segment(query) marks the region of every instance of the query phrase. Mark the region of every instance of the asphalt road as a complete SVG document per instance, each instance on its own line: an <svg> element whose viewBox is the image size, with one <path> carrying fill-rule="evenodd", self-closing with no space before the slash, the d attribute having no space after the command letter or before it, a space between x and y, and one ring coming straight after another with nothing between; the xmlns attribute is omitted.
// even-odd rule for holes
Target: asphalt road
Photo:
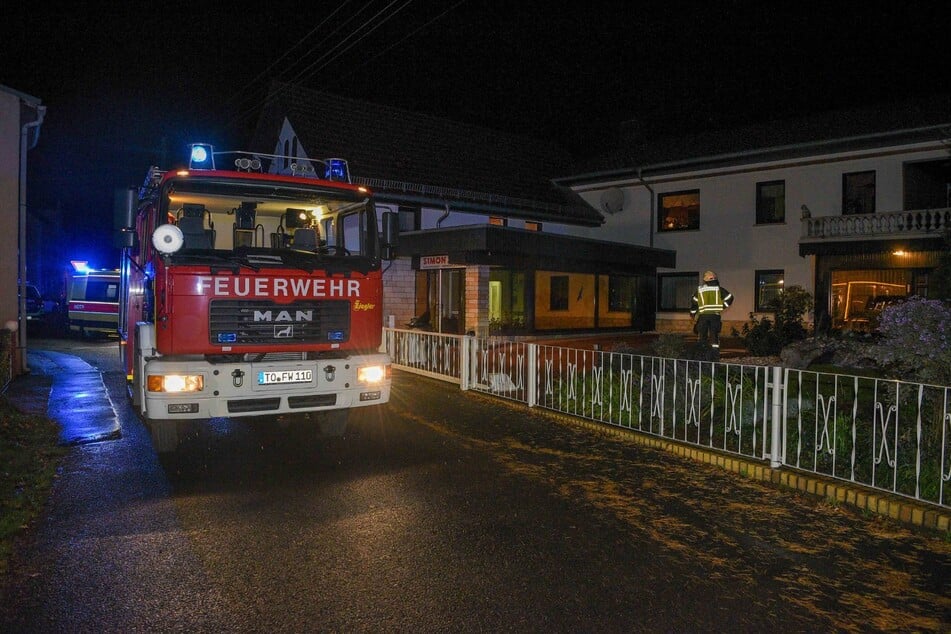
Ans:
<svg viewBox="0 0 951 634"><path fill-rule="evenodd" d="M128 408L114 345L37 342L73 351L100 369L121 421L122 438L73 448L56 485L47 517L32 530L0 597L0 632L231 631L732 631L951 631L951 542L944 536L917 532L893 522L783 490L499 400L459 391L457 387L397 371L390 405L354 413L346 437L321 441L301 427L280 431L221 418L189 436L175 457L157 459L143 426Z"/></svg>

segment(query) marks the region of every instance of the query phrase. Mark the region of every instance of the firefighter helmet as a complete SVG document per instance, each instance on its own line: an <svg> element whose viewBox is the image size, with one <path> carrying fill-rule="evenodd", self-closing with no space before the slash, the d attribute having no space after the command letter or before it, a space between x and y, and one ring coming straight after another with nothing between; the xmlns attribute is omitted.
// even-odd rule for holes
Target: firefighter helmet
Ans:
<svg viewBox="0 0 951 634"><path fill-rule="evenodd" d="M711 270L706 270L703 275L703 281L706 282L717 280L717 275Z"/></svg>

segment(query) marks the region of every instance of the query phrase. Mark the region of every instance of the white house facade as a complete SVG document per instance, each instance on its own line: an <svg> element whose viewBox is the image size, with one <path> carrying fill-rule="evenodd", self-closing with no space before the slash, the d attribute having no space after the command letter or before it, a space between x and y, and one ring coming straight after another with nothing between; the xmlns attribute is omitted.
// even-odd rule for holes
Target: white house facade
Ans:
<svg viewBox="0 0 951 634"><path fill-rule="evenodd" d="M571 187L606 217L603 227L576 230L582 235L612 235L630 242L677 252L676 269L658 269L657 330L682 332L689 327L689 300L704 270L713 270L736 298L732 308L724 314L725 328L740 327L752 313L762 312L782 288L798 284L816 298L815 318L820 327L866 330L873 311L891 298L928 294L929 278L944 248L943 237L951 224L951 110L939 111L921 126L894 126L848 136L833 136L827 131L808 140L788 144L751 146L726 152L694 152L723 142L712 138L698 138L695 150L663 152L646 161L555 179ZM743 137L727 137L726 146L743 147Z"/></svg>

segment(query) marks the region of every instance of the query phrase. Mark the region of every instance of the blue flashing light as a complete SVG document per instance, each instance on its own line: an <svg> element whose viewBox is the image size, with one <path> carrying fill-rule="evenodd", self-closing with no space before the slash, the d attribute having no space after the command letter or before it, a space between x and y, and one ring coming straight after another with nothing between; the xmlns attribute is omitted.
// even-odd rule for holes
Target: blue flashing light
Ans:
<svg viewBox="0 0 951 634"><path fill-rule="evenodd" d="M70 262L74 269L75 273L86 274L93 270L88 267L88 261L71 260Z"/></svg>
<svg viewBox="0 0 951 634"><path fill-rule="evenodd" d="M230 343L234 343L237 341L237 337L236 333L219 333L217 336L218 343L226 344Z"/></svg>
<svg viewBox="0 0 951 634"><path fill-rule="evenodd" d="M189 163L189 169L204 169L215 170L214 159L214 155L213 146L209 144L200 144L196 143L191 145L191 149Z"/></svg>
<svg viewBox="0 0 951 634"><path fill-rule="evenodd" d="M333 330L327 332L328 341L335 342L341 342L345 341L345 335L344 331L340 330Z"/></svg>
<svg viewBox="0 0 951 634"><path fill-rule="evenodd" d="M347 161L343 159L328 159L326 163L325 179L329 180L349 182L349 174Z"/></svg>

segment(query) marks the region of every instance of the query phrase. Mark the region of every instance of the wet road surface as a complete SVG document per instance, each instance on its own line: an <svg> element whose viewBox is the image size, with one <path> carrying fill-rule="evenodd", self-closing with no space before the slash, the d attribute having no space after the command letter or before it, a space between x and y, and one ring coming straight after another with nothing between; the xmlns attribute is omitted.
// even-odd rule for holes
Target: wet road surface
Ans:
<svg viewBox="0 0 951 634"><path fill-rule="evenodd" d="M82 353L103 375L122 427L121 439L75 447L57 484L48 519L39 525L8 583L0 611L0 630L7 631L394 631L948 631L951 627L951 546L947 539L757 482L495 399L461 392L456 386L397 372L391 405L355 413L344 439L322 441L301 428L279 430L223 419L192 433L176 456L157 460L145 431L123 400L123 377L100 352Z"/></svg>

